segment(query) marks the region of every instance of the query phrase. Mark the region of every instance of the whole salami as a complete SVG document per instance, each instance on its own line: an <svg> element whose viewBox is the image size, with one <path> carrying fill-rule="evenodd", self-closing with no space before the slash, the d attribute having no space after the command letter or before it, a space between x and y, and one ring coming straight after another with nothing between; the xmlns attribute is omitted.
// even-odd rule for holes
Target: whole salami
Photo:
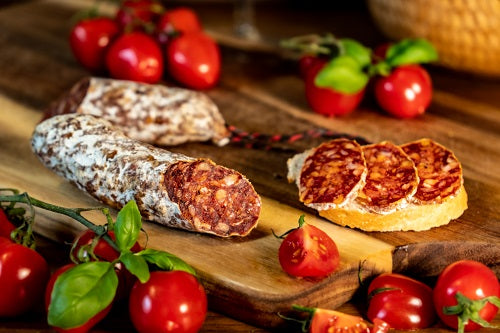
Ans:
<svg viewBox="0 0 500 333"><path fill-rule="evenodd" d="M198 232L214 234L218 236L246 236L257 224L261 206L260 198L249 181L240 173L216 164L209 159L196 159L159 148L131 139L109 122L103 119L88 115L75 114L53 116L37 125L33 134L31 143L33 151L47 167L99 200L115 208L120 208L131 200L135 200L144 218L168 226Z"/></svg>
<svg viewBox="0 0 500 333"><path fill-rule="evenodd" d="M206 95L201 92L175 87L147 84L121 80L92 77L80 80L65 94L45 110L44 119L60 114L75 113L89 114L106 119L118 127L128 136L137 140L153 144L167 146L176 145L190 141L205 141L210 140L221 147L229 142L230 133L223 118L214 102Z"/></svg>

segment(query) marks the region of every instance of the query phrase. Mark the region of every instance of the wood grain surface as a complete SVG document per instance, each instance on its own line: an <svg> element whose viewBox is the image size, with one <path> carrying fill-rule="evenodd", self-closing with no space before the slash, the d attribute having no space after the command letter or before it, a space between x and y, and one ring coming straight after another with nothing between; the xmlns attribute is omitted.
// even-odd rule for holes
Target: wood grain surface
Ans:
<svg viewBox="0 0 500 333"><path fill-rule="evenodd" d="M263 213L257 229L248 238L224 240L164 228L154 224L146 224L150 246L166 249L184 258L198 269L211 296L211 309L250 323L268 327L279 323L276 312L299 300L305 305L338 307L354 296L359 285L356 278L359 262L369 258L365 274L391 269L426 278L435 277L444 266L457 259L470 258L485 262L500 275L500 166L500 82L449 71L436 66L429 67L434 83L433 101L427 113L417 119L399 120L388 116L379 110L369 94L358 110L346 117L329 119L313 113L307 105L295 61L277 47L279 39L299 34L329 30L355 38L371 46L382 40L363 11L347 9L333 25L328 12L301 12L294 8L283 9L272 2L259 3L259 27L265 38L258 45L238 42L231 38L231 20L220 20L232 12L224 3L206 4L194 2L207 30L219 39L222 47L223 69L220 84L206 93L215 101L228 123L250 132L289 134L317 127L361 137L371 142L390 140L398 144L425 137L431 138L453 150L463 165L466 188L469 196L469 208L462 217L446 226L423 232L368 233L339 227L319 218L315 212L306 208L298 201L296 187L286 181L286 160L294 153L318 144L319 140L302 141L271 151L249 149L235 145L222 148L205 143L185 144L171 149L194 157L206 157L245 174L264 198ZM90 75L72 57L67 40L71 16L89 1L46 0L15 3L0 9L0 169L0 187L11 186L28 191L40 199L68 206L96 206L96 202L44 168L30 152L28 142L31 131L46 106L84 76ZM279 243L271 234L271 229L280 232L294 226L301 213L306 213L308 222L320 225L335 239L341 249L342 263L339 273L319 282L297 281L285 275L279 268L276 253ZM66 241L83 227L41 211L37 231L53 240ZM100 221L97 213L88 217ZM354 17L360 24L350 25ZM166 78L164 84L174 84Z"/></svg>

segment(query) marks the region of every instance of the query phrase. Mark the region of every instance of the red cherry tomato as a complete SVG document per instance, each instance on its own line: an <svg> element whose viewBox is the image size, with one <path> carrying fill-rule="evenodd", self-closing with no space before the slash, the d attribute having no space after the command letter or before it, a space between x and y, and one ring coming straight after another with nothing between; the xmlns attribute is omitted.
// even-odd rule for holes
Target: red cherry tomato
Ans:
<svg viewBox="0 0 500 333"><path fill-rule="evenodd" d="M134 32L122 35L115 40L110 47L107 53L106 60L106 65L112 77L116 79L129 80L148 83L157 83L161 78L163 71L163 59L161 49L154 39L145 33L137 32Z"/></svg>
<svg viewBox="0 0 500 333"><path fill-rule="evenodd" d="M356 93L350 94L339 92L329 88L317 87L314 82L316 75L322 68L326 64L323 62L319 62L312 65L308 71L305 80L305 92L306 98L311 108L317 113L330 117L347 115L357 108L364 96L365 88Z"/></svg>
<svg viewBox="0 0 500 333"><path fill-rule="evenodd" d="M108 47L112 41L117 35L119 33L119 29L115 21L111 19L103 17L98 17L96 18L86 19L79 22L72 28L69 38L70 46L75 57L84 67L92 71L99 71L105 69L105 55Z"/></svg>
<svg viewBox="0 0 500 333"><path fill-rule="evenodd" d="M300 74L303 79L307 78L307 76L310 70L316 66L319 66L326 64L327 60L313 55L305 55L299 58L299 70Z"/></svg>
<svg viewBox="0 0 500 333"><path fill-rule="evenodd" d="M160 18L158 24L158 29L165 32L170 33L176 32L183 33L199 32L202 30L202 26L198 17L196 13L192 9L185 7L173 8L175 9L167 10Z"/></svg>
<svg viewBox="0 0 500 333"><path fill-rule="evenodd" d="M406 65L395 68L390 75L377 77L374 84L375 97L380 107L392 115L399 118L410 118L415 117L424 113L430 104L432 96L432 84L430 76L424 68L418 65Z"/></svg>
<svg viewBox="0 0 500 333"><path fill-rule="evenodd" d="M323 231L316 227L306 223L301 224L299 221L299 227L288 233L282 242L279 249L279 261L281 266L285 272L293 276L299 277L318 278L324 277L335 271L339 264L340 259L337 247L333 240Z"/></svg>
<svg viewBox="0 0 500 333"><path fill-rule="evenodd" d="M327 332L352 333L384 333L389 331L390 326L386 323L379 319L375 319L372 326L361 317L355 316L332 310L322 309L315 309L310 325L309 330L310 333L323 333Z"/></svg>
<svg viewBox="0 0 500 333"><path fill-rule="evenodd" d="M192 33L186 33L176 38L169 42L166 48L166 54L168 71L173 78L190 89L207 89L215 86L218 81L220 74L221 60L219 47L213 39L207 35L201 32L196 32Z"/></svg>
<svg viewBox="0 0 500 333"><path fill-rule="evenodd" d="M91 319L81 326L69 329L64 329L56 327L53 327L54 330L59 333L85 333L89 331L94 326L104 318L109 312L111 310L112 304L110 305L93 317ZM45 291L45 295L44 300L46 310L48 310L51 300L51 295L56 281L59 276L66 271L75 266L75 264L68 264L59 268L53 273L48 282Z"/></svg>
<svg viewBox="0 0 500 333"><path fill-rule="evenodd" d="M439 276L433 291L434 304L438 315L443 322L448 326L457 329L459 326L459 317L463 317L460 321L463 322L465 331L471 331L479 329L482 326L470 320L471 317L466 318L468 310L475 314L487 322L491 322L498 312L498 308L500 292L499 282L493 271L483 264L472 260L462 260L451 264L444 269ZM474 311L472 306L463 313L451 314L445 313L444 308L452 307L458 304L457 299L457 293L473 301L484 299L488 297L492 298L496 297L497 307L488 301Z"/></svg>
<svg viewBox="0 0 500 333"><path fill-rule="evenodd" d="M134 326L139 333L162 332L189 333L198 332L202 325L205 319L207 310L207 298L203 287L194 276L183 271L153 271L148 281L144 283L136 282L131 292L129 302L129 307L130 317Z"/></svg>
<svg viewBox="0 0 500 333"><path fill-rule="evenodd" d="M133 30L144 30L144 24L153 23L156 19L160 10L161 12L161 4L155 1L149 0L126 0L121 3L116 15L115 19L121 30L129 32Z"/></svg>
<svg viewBox="0 0 500 333"><path fill-rule="evenodd" d="M14 243L5 237L0 237L0 284L2 292L0 299L0 317L7 317L20 315L31 309L35 305L39 303L42 299L46 284L49 277L49 269L46 260L38 253L34 250L19 244Z"/></svg>
<svg viewBox="0 0 500 333"><path fill-rule="evenodd" d="M115 300L121 300L127 298L132 287L136 280L136 277L127 270L122 263L115 264L115 268L119 281L118 287L116 293ZM96 235L92 230L87 230L77 237L75 245L72 252L72 255L82 261L94 259L90 253L89 254L88 248L92 243L96 237ZM111 262L117 259L120 255L108 242L103 239L99 239L96 244L93 250L93 254L100 260ZM135 253L139 252L143 249L137 241L130 250ZM109 231L108 234L113 240L117 239L113 231Z"/></svg>
<svg viewBox="0 0 500 333"><path fill-rule="evenodd" d="M9 221L3 209L0 209L0 237L4 237L8 239L11 239L11 235L12 231L14 231L16 227Z"/></svg>
<svg viewBox="0 0 500 333"><path fill-rule="evenodd" d="M398 274L392 274L386 273L378 276L371 282L368 289L368 293L372 296L369 302L367 317L372 321L378 318L386 322L393 328L401 330L422 329L430 326L435 322L436 318L432 297L432 289L428 286L420 282L405 276Z"/></svg>
<svg viewBox="0 0 500 333"><path fill-rule="evenodd" d="M78 258L80 251L83 257L87 257L91 260L91 255L87 252L85 248L90 245L97 236L92 230L88 229L78 236L73 251L73 256ZM119 252L114 249L108 242L103 239L99 239L97 243L94 248L94 255L102 260L111 262L119 258ZM132 252L138 252L142 250L142 248L138 242L136 242L131 249ZM114 231L109 231L108 234L111 239L115 240L116 238Z"/></svg>

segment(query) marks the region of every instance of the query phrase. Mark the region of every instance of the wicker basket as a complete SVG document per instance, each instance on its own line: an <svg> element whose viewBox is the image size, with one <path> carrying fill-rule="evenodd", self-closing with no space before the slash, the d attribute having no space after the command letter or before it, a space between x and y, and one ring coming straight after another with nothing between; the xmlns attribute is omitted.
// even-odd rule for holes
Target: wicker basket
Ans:
<svg viewBox="0 0 500 333"><path fill-rule="evenodd" d="M367 0L368 7L375 22L384 35L393 40L398 40L409 37L413 38L418 37L427 38L438 50L441 65L458 70L477 74L500 77L500 0Z"/></svg>

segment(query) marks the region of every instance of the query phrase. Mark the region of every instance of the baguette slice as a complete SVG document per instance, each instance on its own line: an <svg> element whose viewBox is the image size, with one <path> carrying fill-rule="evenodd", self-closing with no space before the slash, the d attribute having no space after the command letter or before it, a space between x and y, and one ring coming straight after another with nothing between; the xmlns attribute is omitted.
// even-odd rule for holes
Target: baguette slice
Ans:
<svg viewBox="0 0 500 333"><path fill-rule="evenodd" d="M375 182L370 190L363 188L357 192L358 196L345 201L342 206L329 206L325 204L321 207L315 207L321 216L337 224L367 231L420 231L444 225L461 216L467 208L467 195L463 182L462 169L458 160L451 151L439 144L429 139L421 139L401 146L399 151L386 142L364 147L366 155L369 159L376 155L381 161L368 161L367 165L366 180L363 186L370 183L370 177L379 172L378 168L385 165L390 169L401 167L407 170L401 174L408 176L404 181L400 179L400 184L409 184L411 189L399 200L388 206L383 203L388 201L377 195L375 187L379 185ZM303 159L296 157L294 164L289 162L289 180L300 178L303 168L300 163ZM391 163L385 163L381 160L388 149L398 156L400 166ZM393 184L384 184L384 180L380 180L380 195L389 190ZM385 176L388 182L393 183L397 182L394 172L388 172ZM369 149L377 148L377 154L368 154ZM412 167L416 172L416 178L410 177ZM408 160L405 156L413 162L413 166L408 165ZM367 195L375 190L375 194Z"/></svg>

